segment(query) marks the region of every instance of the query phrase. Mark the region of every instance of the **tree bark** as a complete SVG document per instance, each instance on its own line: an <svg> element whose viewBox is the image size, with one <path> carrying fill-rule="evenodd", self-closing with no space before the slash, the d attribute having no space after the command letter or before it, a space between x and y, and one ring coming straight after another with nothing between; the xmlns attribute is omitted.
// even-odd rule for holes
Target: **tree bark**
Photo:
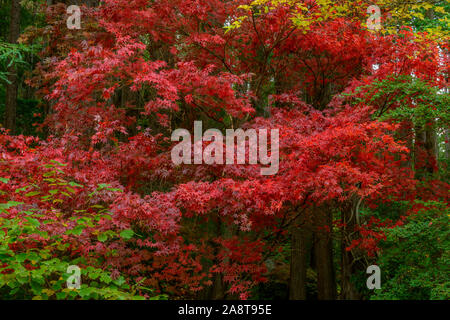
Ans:
<svg viewBox="0 0 450 320"><path fill-rule="evenodd" d="M292 230L291 243L290 279L289 284L289 300L306 300L306 279L308 264L308 256L312 235L308 225L305 225L305 218L298 217Z"/></svg>
<svg viewBox="0 0 450 320"><path fill-rule="evenodd" d="M434 174L438 172L438 161L437 161L439 156L438 151L437 140L436 131L434 127L427 126L425 130L425 138L426 136L425 148L429 157L430 161L429 166L430 173Z"/></svg>
<svg viewBox="0 0 450 320"><path fill-rule="evenodd" d="M318 300L332 300L336 299L336 292L335 273L333 263L333 252L331 235L332 225L332 221L331 212L322 208L317 208L314 213L315 227L315 242L314 246L316 262L316 266L318 281L317 285L318 293Z"/></svg>
<svg viewBox="0 0 450 320"><path fill-rule="evenodd" d="M14 63L8 68L8 78L9 83L6 84L6 91L5 116L5 128L10 130L11 135L15 133L16 127L17 94L18 88L17 69ZM17 43L18 38L20 34L20 0L11 0L11 7L9 37L8 41L11 43Z"/></svg>
<svg viewBox="0 0 450 320"><path fill-rule="evenodd" d="M352 275L364 269L363 263L358 254L357 250L347 251L346 248L350 246L352 241L358 236L355 233L355 228L357 225L357 220L356 218L361 200L357 199L346 208L343 208L342 213L342 220L345 224L341 229L341 290L339 297L342 300L360 300L362 296L351 281Z"/></svg>
<svg viewBox="0 0 450 320"><path fill-rule="evenodd" d="M214 278L213 283L211 295L211 299L214 300L221 300L225 299L226 294L226 290L225 286L223 282L222 274L217 273Z"/></svg>
<svg viewBox="0 0 450 320"><path fill-rule="evenodd" d="M351 281L351 277L355 272L354 264L354 259L351 252L347 251L346 248L348 246L343 240L341 244L342 255L341 260L342 258L341 271L341 285L340 300L361 300L361 294L357 290Z"/></svg>
<svg viewBox="0 0 450 320"><path fill-rule="evenodd" d="M415 175L416 179L421 179L426 175L430 175L437 174L437 162L438 152L436 135L435 131L433 127L427 126L426 128L422 128L416 127L415 132L414 158L415 170Z"/></svg>

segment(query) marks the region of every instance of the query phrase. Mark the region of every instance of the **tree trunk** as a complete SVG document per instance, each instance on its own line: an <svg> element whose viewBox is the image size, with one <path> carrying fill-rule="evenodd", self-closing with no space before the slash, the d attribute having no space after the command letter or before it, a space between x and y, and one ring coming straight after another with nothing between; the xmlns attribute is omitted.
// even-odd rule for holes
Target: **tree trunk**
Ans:
<svg viewBox="0 0 450 320"><path fill-rule="evenodd" d="M14 134L16 127L17 94L18 88L17 69L14 63L8 68L8 79L9 83L6 84L6 93L5 116L5 128L9 129L11 134ZM12 0L11 5L10 25L9 34L9 39L8 39L10 43L16 43L20 34L20 0Z"/></svg>
<svg viewBox="0 0 450 320"><path fill-rule="evenodd" d="M290 279L289 284L289 300L306 300L306 279L308 264L308 256L312 235L308 225L304 225L305 218L298 217L292 230L291 243Z"/></svg>
<svg viewBox="0 0 450 320"><path fill-rule="evenodd" d="M420 179L427 175L432 175L438 173L437 162L437 156L438 154L436 134L434 128L430 126L425 127L427 128L418 128L416 127L415 131L416 133L415 138L414 155L415 173L416 179Z"/></svg>
<svg viewBox="0 0 450 320"><path fill-rule="evenodd" d="M225 299L226 294L226 290L225 286L223 282L222 274L218 273L217 273L214 278L213 283L211 295L211 300L221 300Z"/></svg>
<svg viewBox="0 0 450 320"><path fill-rule="evenodd" d="M427 126L425 130L425 138L426 136L425 149L427 150L427 154L430 160L430 162L428 166L430 173L435 174L439 173L438 172L438 163L437 161L439 156L438 151L437 140L436 131L434 127Z"/></svg>
<svg viewBox="0 0 450 320"><path fill-rule="evenodd" d="M361 300L361 294L357 290L354 285L351 281L351 277L355 272L353 262L354 264L354 259L351 252L347 251L346 248L348 246L343 240L341 244L342 255L341 260L342 258L341 271L341 285L340 300Z"/></svg>
<svg viewBox="0 0 450 320"><path fill-rule="evenodd" d="M336 299L336 289L335 276L333 262L333 255L331 235L332 221L331 213L323 208L317 208L314 213L315 227L315 242L314 246L316 261L316 266L318 281L317 287L318 289L318 300L332 300Z"/></svg>
<svg viewBox="0 0 450 320"><path fill-rule="evenodd" d="M356 217L359 206L361 202L358 198L352 204L342 210L342 221L345 223L341 230L341 290L339 298L342 300L360 300L362 296L351 281L351 276L360 271L365 269L362 261L358 255L359 254L354 248L351 252L345 249L350 246L352 241L358 236L355 233L355 228L357 225L357 221Z"/></svg>

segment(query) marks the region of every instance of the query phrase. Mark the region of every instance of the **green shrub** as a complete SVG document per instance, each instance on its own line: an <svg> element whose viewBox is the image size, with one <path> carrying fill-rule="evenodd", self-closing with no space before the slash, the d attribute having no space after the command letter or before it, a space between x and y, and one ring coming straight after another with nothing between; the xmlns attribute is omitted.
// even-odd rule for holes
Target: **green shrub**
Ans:
<svg viewBox="0 0 450 320"><path fill-rule="evenodd" d="M445 204L437 202L422 203L425 207L416 214L411 215L406 219L405 224L386 231L387 239L382 244L382 252L378 261L382 274L381 290L376 290L371 299L429 300L427 299L440 300L450 298L450 230L449 226L450 210Z"/></svg>

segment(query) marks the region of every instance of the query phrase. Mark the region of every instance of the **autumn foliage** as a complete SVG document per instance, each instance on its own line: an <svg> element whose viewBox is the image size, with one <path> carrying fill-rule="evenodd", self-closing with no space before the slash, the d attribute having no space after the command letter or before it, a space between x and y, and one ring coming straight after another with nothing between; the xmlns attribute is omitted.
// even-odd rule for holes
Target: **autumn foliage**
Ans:
<svg viewBox="0 0 450 320"><path fill-rule="evenodd" d="M311 269L317 276L317 294L320 299L356 298L350 276L377 262L387 231L403 225L408 216L423 210L427 201L448 203L448 179L446 166L429 140L448 129L448 98L439 96L448 85L448 44L414 27L398 24L396 32L375 32L364 26L367 8L358 0L353 12L342 14L348 0L330 9L325 1L293 1L143 0L107 0L97 7L82 7L82 29L67 30L65 5L44 6L46 27L29 30L25 40L46 38L40 59L28 81L42 101L45 122L35 124L43 138L11 135L3 129L0 136L0 237L8 237L5 221L29 212L37 228L32 235L23 233L7 244L14 253L45 252L64 261L77 258L82 269L92 266L107 273L112 280L123 279L134 296L219 299L229 297L243 299L257 297L260 284L284 282L294 299L306 291L305 282L292 283L293 260L303 258L292 253L296 239L307 243L302 270ZM204 128L232 128L279 129L279 171L276 175L260 176L260 165L175 165L171 160L171 132L178 128L193 129L194 120L202 120ZM3 259L0 248L0 273L7 276L13 271ZM53 299L56 289L42 292L37 289L30 295ZM131 298L120 293L122 281L113 297ZM447 140L437 147L448 151ZM32 269L37 263L25 260Z"/></svg>

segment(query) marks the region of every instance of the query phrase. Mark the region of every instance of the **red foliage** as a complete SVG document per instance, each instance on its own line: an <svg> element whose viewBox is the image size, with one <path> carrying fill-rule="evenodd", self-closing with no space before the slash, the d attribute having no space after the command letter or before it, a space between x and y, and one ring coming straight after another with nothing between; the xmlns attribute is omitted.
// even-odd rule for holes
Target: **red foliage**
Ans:
<svg viewBox="0 0 450 320"><path fill-rule="evenodd" d="M410 32L376 38L356 22L341 18L325 23L313 24L307 33L292 26L289 10L282 7L260 17L246 20L239 30L225 33L223 26L230 15L236 12L239 1L154 1L150 8L144 0L106 0L100 8L85 11L90 33L77 34L59 41L65 50L44 53L53 56L40 65L37 85L53 109L45 123L54 135L44 142L32 138L0 135L0 173L12 181L0 187L12 199L45 209L51 215L51 206L35 197L22 197L12 191L27 185L31 181L45 191L51 187L45 180L45 164L55 160L65 163L61 175L82 185L61 209L67 213L90 205L103 204L111 210L113 219L102 221L103 230L132 228L140 237L103 243L95 240L89 230L84 231L71 248L87 256L91 252L104 259L104 264L136 280L146 277L145 283L160 291L189 296L212 283L215 273L221 273L231 292L247 299L251 287L265 280L265 260L275 249L263 234L285 234L285 222L293 218L296 209L322 204L345 203L356 195L373 205L388 194L401 199L406 194L413 195L415 182L411 171L402 166L407 156L407 148L393 137L398 125L370 120L375 108L368 105L348 106L337 93L331 101L327 100L326 90L332 83L336 92L350 92L359 86L392 74L413 73L418 77L441 84L437 68L438 50L421 47ZM276 176L260 176L256 165L174 166L170 160L171 146L167 139L174 124L190 126L201 115L220 125L239 124L255 128L278 128L280 132L280 169ZM379 221L371 220L358 229L361 238L354 241L348 251L356 245L373 253L382 237ZM269 98L271 118L256 117L257 101L274 74L280 78L281 88ZM88 196L100 184L107 184L124 192L103 190L93 199ZM138 120L147 118L152 122L151 129L141 131ZM220 227L215 237L206 232L211 221ZM137 90L145 93L143 109L139 109ZM55 38L66 32L54 24ZM48 232L62 232L63 226L48 227ZM412 52L419 53L412 59L405 58ZM206 266L202 258L211 260L211 266ZM307 104L301 99L305 96L310 97ZM130 97L125 104L121 103L126 95ZM187 122L178 121L181 113Z"/></svg>

